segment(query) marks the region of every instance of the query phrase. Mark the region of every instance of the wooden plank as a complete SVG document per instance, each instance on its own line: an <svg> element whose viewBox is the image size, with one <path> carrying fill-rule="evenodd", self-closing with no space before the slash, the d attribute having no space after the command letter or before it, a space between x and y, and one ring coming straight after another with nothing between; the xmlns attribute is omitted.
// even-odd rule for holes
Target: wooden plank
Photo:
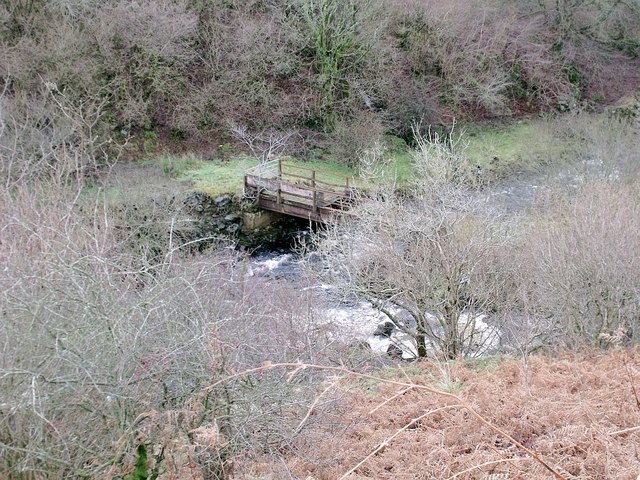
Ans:
<svg viewBox="0 0 640 480"><path fill-rule="evenodd" d="M276 191L278 189L280 182L276 179L267 179L259 177L251 176L246 176L245 184L251 187L264 189Z"/></svg>
<svg viewBox="0 0 640 480"><path fill-rule="evenodd" d="M312 209L312 203L311 199L285 194L281 194L280 199L281 203L297 205L303 206L308 209ZM260 197L261 198L265 198L271 200L277 201L277 193L262 191Z"/></svg>
<svg viewBox="0 0 640 480"><path fill-rule="evenodd" d="M283 172L282 177L285 178L290 179L288 178L302 180L307 180L309 181L314 177L310 176L305 176L292 174L287 172Z"/></svg>
<svg viewBox="0 0 640 480"><path fill-rule="evenodd" d="M285 203L278 204L277 201L269 199L265 197L260 197L258 203L258 207L268 210L279 212L284 214L317 221L322 221L321 215L315 213L306 205L302 206Z"/></svg>
<svg viewBox="0 0 640 480"><path fill-rule="evenodd" d="M245 178L245 185L251 187L263 189L275 192L279 189L284 193L290 194L304 198L313 198L313 192L323 193L333 195L341 195L340 193L329 190L314 188L309 186L296 184L291 184L274 179L269 179L248 175Z"/></svg>
<svg viewBox="0 0 640 480"><path fill-rule="evenodd" d="M258 206L264 209L302 218L324 223L330 221L334 220L341 215L348 213L348 211L330 206L326 206L318 207L316 212L313 211L310 204L301 203L286 197L282 203L278 203L275 197L266 195L262 195L258 201Z"/></svg>
<svg viewBox="0 0 640 480"><path fill-rule="evenodd" d="M292 181L300 180L314 184L321 184L327 188L324 189L328 189L336 191L346 191L346 187L343 183L342 185L329 182L323 180L318 178L298 176L285 173L282 180L288 183L292 183L288 178L297 179Z"/></svg>
<svg viewBox="0 0 640 480"><path fill-rule="evenodd" d="M314 189L309 187L303 186L299 186L292 184L288 184L281 181L280 188L283 194L287 194L303 198L309 199L313 199L314 195Z"/></svg>
<svg viewBox="0 0 640 480"><path fill-rule="evenodd" d="M339 190L340 191L316 187L308 185L298 184L293 184L285 182L282 182L283 185L290 185L296 188L313 192L313 191L327 195L331 195L340 196L344 198L351 198L351 194L343 189Z"/></svg>
<svg viewBox="0 0 640 480"><path fill-rule="evenodd" d="M344 196L335 194L337 195L325 195L323 201L324 199L323 204L326 206L333 204L339 201L340 200L345 198Z"/></svg>
<svg viewBox="0 0 640 480"><path fill-rule="evenodd" d="M289 193L285 193L282 189L281 195L281 199L283 202L296 203L307 205L310 210L313 206L313 198L308 195L309 192L303 196ZM319 207L327 207L339 204L341 200L346 200L342 195L325 195L317 194L316 203ZM277 191L263 191L260 192L260 197L268 197L277 198Z"/></svg>

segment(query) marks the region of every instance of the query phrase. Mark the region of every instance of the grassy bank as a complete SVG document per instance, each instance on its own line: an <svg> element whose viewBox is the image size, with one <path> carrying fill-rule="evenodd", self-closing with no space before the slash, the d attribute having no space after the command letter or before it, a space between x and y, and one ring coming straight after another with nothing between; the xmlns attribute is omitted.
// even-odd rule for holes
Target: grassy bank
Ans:
<svg viewBox="0 0 640 480"><path fill-rule="evenodd" d="M487 123L461 125L454 136L454 142L459 138L455 148L462 149L468 170L474 171L479 167L488 174L485 178L489 181L506 178L514 174L534 172L548 165L555 165L580 158L584 144L593 138L593 131L604 128L609 120L603 115L590 114L577 117L537 117L505 123ZM256 159L238 152L230 157L205 160L192 154L161 156L149 162L159 166L164 175L191 184L191 188L215 196L225 193L238 194L242 191L245 171L259 163ZM401 188L410 184L415 174L413 167L413 152L409 147L389 141L385 150L378 154L369 169L374 172L374 181L394 184ZM342 183L349 177L349 184L360 185L365 181L360 174L368 169L366 165L349 166L337 161L330 153L310 160L288 156L283 158L289 172L302 174L303 169L311 169L322 173L327 181ZM366 158L367 153L363 153L362 158Z"/></svg>
<svg viewBox="0 0 640 480"><path fill-rule="evenodd" d="M495 176L503 177L516 172L525 171L533 171L547 164L552 163L563 157L566 143L562 140L563 134L558 128L558 119L533 118L497 126L477 124L467 125L464 130L463 139L467 144L466 153L471 163L479 166L492 172Z"/></svg>

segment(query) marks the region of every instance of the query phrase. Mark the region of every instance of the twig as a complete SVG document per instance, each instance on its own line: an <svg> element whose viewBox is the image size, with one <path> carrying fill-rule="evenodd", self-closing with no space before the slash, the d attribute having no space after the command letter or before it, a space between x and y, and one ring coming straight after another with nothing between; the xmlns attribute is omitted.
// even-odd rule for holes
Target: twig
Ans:
<svg viewBox="0 0 640 480"><path fill-rule="evenodd" d="M634 426L636 427L632 427L617 431L608 433L611 436L615 436L624 434L629 433L640 430L640 426Z"/></svg>

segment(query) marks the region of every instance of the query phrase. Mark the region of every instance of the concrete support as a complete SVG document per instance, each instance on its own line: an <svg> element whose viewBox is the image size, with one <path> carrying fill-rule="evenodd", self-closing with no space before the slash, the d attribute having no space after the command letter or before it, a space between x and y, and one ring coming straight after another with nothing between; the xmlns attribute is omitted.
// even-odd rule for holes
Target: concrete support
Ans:
<svg viewBox="0 0 640 480"><path fill-rule="evenodd" d="M282 217L281 213L263 210L258 212L254 213L247 212L243 214L243 230L248 231L266 227L270 225L275 222Z"/></svg>

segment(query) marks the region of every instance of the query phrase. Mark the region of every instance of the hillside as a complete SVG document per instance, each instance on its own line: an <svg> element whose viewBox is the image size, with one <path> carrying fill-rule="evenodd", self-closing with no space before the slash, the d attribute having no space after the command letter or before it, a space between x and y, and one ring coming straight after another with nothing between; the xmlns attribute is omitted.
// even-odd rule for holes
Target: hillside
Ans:
<svg viewBox="0 0 640 480"><path fill-rule="evenodd" d="M122 142L131 135L141 150L190 148L215 157L218 146L231 142L230 123L242 125L253 131L300 131L305 142L289 146L293 151L327 145L347 161L353 161L355 154L388 132L412 142L412 123L419 122L425 127L458 121L516 117L546 111L596 110L634 95L640 82L640 8L636 1L557 1L455 0L439 1L387 0L348 1L326 0L218 0L210 1L186 0L90 2L34 0L29 2L11 1L0 6L0 71L6 116L20 123L27 118L32 129L48 128L59 143L81 135L78 126L64 121L58 108L77 113L93 124L93 135L114 136Z"/></svg>

